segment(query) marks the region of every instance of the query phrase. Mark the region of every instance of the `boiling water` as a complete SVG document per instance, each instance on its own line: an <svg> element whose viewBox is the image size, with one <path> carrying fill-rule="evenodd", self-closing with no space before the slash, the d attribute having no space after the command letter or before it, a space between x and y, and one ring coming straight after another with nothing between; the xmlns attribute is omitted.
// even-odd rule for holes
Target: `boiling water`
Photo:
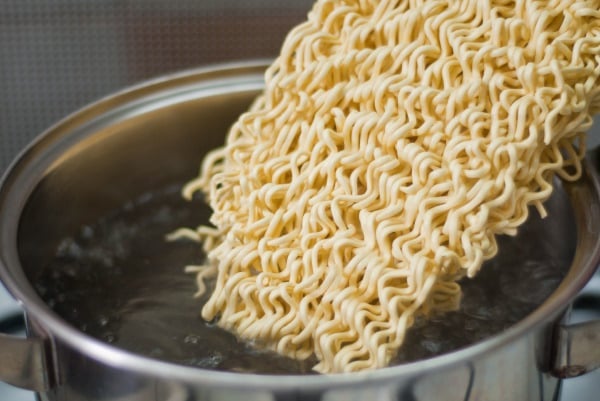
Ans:
<svg viewBox="0 0 600 401"><path fill-rule="evenodd" d="M52 309L72 325L94 337L135 353L167 361L204 368L242 372L277 373L309 373L314 360L301 362L292 360L238 341L233 335L200 318L199 312L205 299L192 298L196 289L194 277L183 272L183 265L201 263L204 257L198 244L190 241L165 242L165 235L177 228L207 221L211 211L199 201L189 203L182 200L179 193L180 184L155 193L144 195L62 241L55 255L35 281L38 292ZM453 351L497 334L528 315L550 295L564 276L572 258L572 252L553 246L552 233L544 227L545 223L533 214L516 238L500 238L500 254L485 265L476 279L463 281L463 302L460 310L418 322L409 332L405 342L392 364L409 362Z"/></svg>

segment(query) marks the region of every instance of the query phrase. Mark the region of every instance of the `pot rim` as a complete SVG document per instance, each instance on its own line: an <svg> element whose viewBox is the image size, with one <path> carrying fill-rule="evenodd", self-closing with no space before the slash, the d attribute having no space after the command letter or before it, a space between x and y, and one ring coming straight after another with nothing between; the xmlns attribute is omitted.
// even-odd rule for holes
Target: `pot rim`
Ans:
<svg viewBox="0 0 600 401"><path fill-rule="evenodd" d="M23 307L29 318L42 325L50 338L54 337L89 357L108 365L156 377L168 378L212 386L224 386L238 388L258 388L276 390L299 388L307 390L359 385L365 381L375 383L416 376L427 372L474 360L491 351L510 344L525 333L543 325L564 311L579 291L593 275L600 260L600 236L595 235L592 255L584 261L579 273L570 281L563 280L558 290L532 313L505 331L480 342L456 351L427 359L371 371L325 375L271 375L225 372L180 365L143 356L123 350L93 338L71 326L51 310L37 295L28 280L26 285L20 285L13 274L25 276L21 267L9 271L4 252L0 255L0 280ZM123 106L134 100L166 90L182 90L188 84L200 81L226 83L241 76L251 74L255 82L262 75L271 60L250 60L219 64L168 74L133 85L81 108L49 128L33 140L14 160L4 173L0 182L0 214L7 208L6 195L14 191L12 183L20 174L20 169L29 163L33 153L37 153L37 149L59 132L64 132L91 117L100 117L116 105ZM596 196L600 191L598 176L586 160L582 180L591 185ZM5 251L7 246L16 253L16 234L13 238L0 238L0 245ZM23 205L19 209L10 211L18 221ZM1 231L0 237L7 237Z"/></svg>

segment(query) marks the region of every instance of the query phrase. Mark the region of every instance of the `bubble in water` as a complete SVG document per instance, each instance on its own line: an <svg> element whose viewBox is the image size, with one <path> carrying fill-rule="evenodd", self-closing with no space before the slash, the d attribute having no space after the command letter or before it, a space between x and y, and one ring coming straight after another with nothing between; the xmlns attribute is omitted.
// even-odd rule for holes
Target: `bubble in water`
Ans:
<svg viewBox="0 0 600 401"><path fill-rule="evenodd" d="M44 297L49 290L47 287L47 286L42 283L35 283L35 288L39 295L43 297Z"/></svg>
<svg viewBox="0 0 600 401"><path fill-rule="evenodd" d="M196 335L191 334L184 337L184 343L189 344L198 344L201 340L201 338L200 337Z"/></svg>
<svg viewBox="0 0 600 401"><path fill-rule="evenodd" d="M165 352L164 351L162 348L153 348L150 352L149 354L150 356L158 358L163 356Z"/></svg>
<svg viewBox="0 0 600 401"><path fill-rule="evenodd" d="M101 327L105 327L109 324L110 320L108 317L104 316L100 316L98 319L98 323Z"/></svg>
<svg viewBox="0 0 600 401"><path fill-rule="evenodd" d="M209 355L205 357L196 357L184 360L184 362L189 365L198 367L203 368L215 368L220 365L224 358L222 354L216 351L209 353Z"/></svg>
<svg viewBox="0 0 600 401"><path fill-rule="evenodd" d="M428 351L435 354L436 353L440 351L441 346L439 342L428 340L423 340L422 342L421 340L421 345Z"/></svg>
<svg viewBox="0 0 600 401"><path fill-rule="evenodd" d="M173 214L171 208L164 206L154 215L154 220L159 223L164 222L162 223L167 223L172 221L173 219Z"/></svg>
<svg viewBox="0 0 600 401"><path fill-rule="evenodd" d="M137 198L135 203L139 206L149 202L155 198L155 194L151 192L147 192L145 193L144 193Z"/></svg>
<svg viewBox="0 0 600 401"><path fill-rule="evenodd" d="M102 335L103 340L109 343L113 343L117 341L117 337L114 333L110 332L107 332Z"/></svg>
<svg viewBox="0 0 600 401"><path fill-rule="evenodd" d="M93 228L87 225L84 225L81 229L81 237L84 239L88 240L93 238L94 236L94 232Z"/></svg>
<svg viewBox="0 0 600 401"><path fill-rule="evenodd" d="M133 201L129 201L124 204L123 203L122 209L125 211L132 211L134 209L135 205Z"/></svg>
<svg viewBox="0 0 600 401"><path fill-rule="evenodd" d="M84 257L84 251L79 245L73 238L70 237L65 239L59 244L58 249L58 253L57 251L58 256L75 260L79 259Z"/></svg>

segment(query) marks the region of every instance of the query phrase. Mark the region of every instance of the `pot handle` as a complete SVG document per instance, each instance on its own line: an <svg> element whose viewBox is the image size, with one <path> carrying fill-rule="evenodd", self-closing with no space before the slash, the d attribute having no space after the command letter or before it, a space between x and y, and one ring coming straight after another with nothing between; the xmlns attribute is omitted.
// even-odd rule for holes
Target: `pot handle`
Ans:
<svg viewBox="0 0 600 401"><path fill-rule="evenodd" d="M565 378L576 377L600 367L600 320L594 320L592 321L569 325L560 325L557 331L557 345L556 354L553 370L554 375L561 378Z"/></svg>
<svg viewBox="0 0 600 401"><path fill-rule="evenodd" d="M35 338L24 338L0 333L0 380L15 386L34 391L41 392L49 390L50 386L45 349L45 345L43 340Z"/></svg>

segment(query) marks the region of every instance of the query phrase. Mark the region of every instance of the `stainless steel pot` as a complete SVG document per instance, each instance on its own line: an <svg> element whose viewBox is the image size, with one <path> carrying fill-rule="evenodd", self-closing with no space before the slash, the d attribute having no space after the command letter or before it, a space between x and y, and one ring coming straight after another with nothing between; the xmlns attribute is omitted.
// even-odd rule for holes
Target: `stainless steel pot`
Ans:
<svg viewBox="0 0 600 401"><path fill-rule="evenodd" d="M36 261L52 254L59 238L87 221L111 210L133 196L173 180L193 177L203 153L221 143L229 126L262 88L265 62L259 61L188 71L147 82L104 99L72 115L45 132L18 157L4 177L0 191L0 278L9 291L25 307L29 336L25 339L0 334L0 380L37 391L40 400L228 400L243 399L247 401L297 400L553 400L559 397L561 379L584 373L600 365L600 321L571 326L564 324L572 300L594 273L600 257L600 193L597 175L587 165L582 179L576 183L560 185L549 207L555 212L552 221L557 246L576 248L571 267L559 288L533 313L509 329L489 339L458 351L421 361L370 372L325 376L282 376L226 373L176 365L132 354L96 340L68 325L39 298L28 279L40 266ZM561 211L569 209L574 213L562 219ZM29 246L21 245L25 235Z"/></svg>

